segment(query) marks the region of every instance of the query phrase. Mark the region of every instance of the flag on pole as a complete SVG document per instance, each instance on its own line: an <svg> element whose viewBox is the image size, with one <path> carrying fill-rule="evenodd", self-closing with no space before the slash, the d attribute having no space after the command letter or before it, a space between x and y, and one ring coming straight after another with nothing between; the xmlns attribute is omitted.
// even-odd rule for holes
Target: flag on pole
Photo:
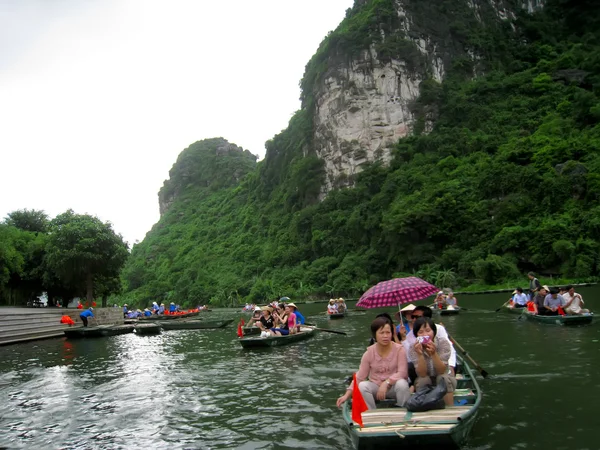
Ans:
<svg viewBox="0 0 600 450"><path fill-rule="evenodd" d="M363 425L362 416L362 412L369 410L360 391L356 377L356 372L353 375L353 382L352 405L352 412L351 417L354 422L358 424L362 429Z"/></svg>

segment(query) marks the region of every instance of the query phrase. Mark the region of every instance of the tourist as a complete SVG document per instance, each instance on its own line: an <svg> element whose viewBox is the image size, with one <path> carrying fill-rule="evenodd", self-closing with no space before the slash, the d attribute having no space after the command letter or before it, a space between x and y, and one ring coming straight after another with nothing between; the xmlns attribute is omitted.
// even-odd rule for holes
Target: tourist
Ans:
<svg viewBox="0 0 600 450"><path fill-rule="evenodd" d="M163 303L161 303L160 308L159 306L158 313L156 314L160 315L163 315L165 312L165 304Z"/></svg>
<svg viewBox="0 0 600 450"><path fill-rule="evenodd" d="M81 321L82 319L83 325L84 327L88 327L88 318L94 318L93 309L93 307L90 307L90 308L83 311L80 315Z"/></svg>
<svg viewBox="0 0 600 450"><path fill-rule="evenodd" d="M536 294L540 289L541 285L539 281L535 276L533 272L529 272L528 275L527 275L530 281L529 286L529 294L530 298L534 298Z"/></svg>
<svg viewBox="0 0 600 450"><path fill-rule="evenodd" d="M422 317L432 318L432 309L426 306L422 305L418 306L412 311L411 318L415 321ZM406 351L407 355L411 347L413 347L416 341L416 337L413 327L413 332L408 333L405 340L402 342ZM437 324L437 337L444 338L451 342L445 327L441 324ZM453 372L456 365L456 352L452 343L451 344L451 354L449 360L449 365ZM409 361L409 373L411 381L416 379L411 363ZM414 328L414 321L413 326Z"/></svg>
<svg viewBox="0 0 600 450"><path fill-rule="evenodd" d="M437 294L435 299L434 300L434 304L437 309L443 309L445 302L445 296L443 291L439 291Z"/></svg>
<svg viewBox="0 0 600 450"><path fill-rule="evenodd" d="M338 298L336 303L337 305L337 309L338 313L343 313L345 312L347 308L345 302L343 298Z"/></svg>
<svg viewBox="0 0 600 450"><path fill-rule="evenodd" d="M295 334L296 319L296 315L292 312L292 308L287 305L286 304L284 314L275 313L275 317L278 323L278 327L270 329L270 335L280 336L284 335Z"/></svg>
<svg viewBox="0 0 600 450"><path fill-rule="evenodd" d="M338 314L337 305L334 299L330 299L329 302L329 304L327 308L327 313L330 314Z"/></svg>
<svg viewBox="0 0 600 450"><path fill-rule="evenodd" d="M356 377L356 382L368 408L376 409L376 400L393 399L398 407L403 407L409 398L410 394L407 377L407 360L405 351L402 345L398 344L393 341L394 332L389 320L384 317L377 317L371 324L371 334L376 343L368 348L361 358L361 362ZM347 389L344 395L339 398L336 403L338 407L351 398L354 382Z"/></svg>
<svg viewBox="0 0 600 450"><path fill-rule="evenodd" d="M512 298L513 304L513 308L523 308L527 306L528 299L526 294L524 294L523 290L521 287L517 287L515 291L515 293Z"/></svg>
<svg viewBox="0 0 600 450"><path fill-rule="evenodd" d="M410 349L408 355L408 360L414 364L415 370L417 377L414 382L416 392L420 391L428 385L437 384L442 381L445 383L447 392L444 399L446 405L451 406L454 404L453 393L456 389L457 383L454 373L449 366L449 361L451 354L451 344L448 339L437 336L437 329L436 325L431 318L423 317L416 320L414 324L413 332L417 337L415 343Z"/></svg>
<svg viewBox="0 0 600 450"><path fill-rule="evenodd" d="M157 302L155 300L152 305L152 313L154 314L158 314L159 306Z"/></svg>
<svg viewBox="0 0 600 450"><path fill-rule="evenodd" d="M152 312L147 308L145 308L143 314L146 317L148 317L152 315Z"/></svg>
<svg viewBox="0 0 600 450"><path fill-rule="evenodd" d="M445 303L447 307L452 307L452 309L454 309L458 306L456 297L454 295L453 291L449 291L445 299Z"/></svg>
<svg viewBox="0 0 600 450"><path fill-rule="evenodd" d="M389 314L384 312L379 314L375 316L375 319L380 318L384 318L389 323L392 328L393 332L393 341L396 343L401 344L402 340L402 338L396 331L396 327L394 326L394 322L392 318ZM375 345L376 341L374 335L370 339L369 346Z"/></svg>
<svg viewBox="0 0 600 450"><path fill-rule="evenodd" d="M177 307L174 302L171 302L169 308L169 313L172 314L176 312L177 311Z"/></svg>
<svg viewBox="0 0 600 450"><path fill-rule="evenodd" d="M127 318L128 316L128 306L129 305L125 304L123 306L123 314L124 318Z"/></svg>
<svg viewBox="0 0 600 450"><path fill-rule="evenodd" d="M551 288L549 294L545 298L543 305L545 311L544 315L549 315L551 316L558 315L562 310L566 304L566 302L563 296L559 294L559 290L556 288Z"/></svg>
<svg viewBox="0 0 600 450"><path fill-rule="evenodd" d="M253 318L249 319L251 324L254 320L255 321L254 325L261 329L264 332L269 329L274 328L274 319L272 315L273 310L270 306L265 306L261 308L262 312L262 316L257 320ZM261 335L262 337L262 332Z"/></svg>
<svg viewBox="0 0 600 450"><path fill-rule="evenodd" d="M590 313L588 309L583 309L584 303L582 296L580 294L576 293L574 287L570 285L566 287L566 293L562 295L566 302L564 309L568 315L577 315Z"/></svg>
<svg viewBox="0 0 600 450"><path fill-rule="evenodd" d="M532 313L539 315L545 315L544 301L546 296L549 292L548 286L544 285L538 291L535 296L532 300L533 305L533 309Z"/></svg>
<svg viewBox="0 0 600 450"><path fill-rule="evenodd" d="M296 322L298 326L299 330L299 326L304 324L305 323L305 319L303 315L298 311L298 309L294 303L288 303L288 307L292 308L291 312L295 313L296 318Z"/></svg>
<svg viewBox="0 0 600 450"><path fill-rule="evenodd" d="M413 319L412 318L412 313L416 308L414 304L409 304L396 313L395 316L398 320L400 324L396 326L396 333L400 338L401 341L405 339L407 334L411 332L412 328Z"/></svg>
<svg viewBox="0 0 600 450"><path fill-rule="evenodd" d="M78 300L77 309L83 309L83 306L80 300Z"/></svg>

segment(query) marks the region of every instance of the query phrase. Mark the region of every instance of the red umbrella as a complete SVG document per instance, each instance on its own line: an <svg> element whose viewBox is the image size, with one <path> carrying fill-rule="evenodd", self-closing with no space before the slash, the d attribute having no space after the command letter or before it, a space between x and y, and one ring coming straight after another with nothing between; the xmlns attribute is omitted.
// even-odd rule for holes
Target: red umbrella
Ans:
<svg viewBox="0 0 600 450"><path fill-rule="evenodd" d="M438 290L435 286L417 277L408 277L404 278L397 278L381 282L367 290L361 297L355 307L372 308L396 306L405 303L421 300L431 295L435 294Z"/></svg>

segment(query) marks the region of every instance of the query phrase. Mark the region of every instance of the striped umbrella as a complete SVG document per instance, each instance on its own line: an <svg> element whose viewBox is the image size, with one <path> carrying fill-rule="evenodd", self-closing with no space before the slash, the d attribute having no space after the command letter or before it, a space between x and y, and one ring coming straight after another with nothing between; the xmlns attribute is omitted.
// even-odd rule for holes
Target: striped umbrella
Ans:
<svg viewBox="0 0 600 450"><path fill-rule="evenodd" d="M408 277L404 278L397 278L381 282L367 290L361 297L355 307L370 308L375 308L395 306L424 299L431 295L435 294L438 290L435 286L417 277Z"/></svg>

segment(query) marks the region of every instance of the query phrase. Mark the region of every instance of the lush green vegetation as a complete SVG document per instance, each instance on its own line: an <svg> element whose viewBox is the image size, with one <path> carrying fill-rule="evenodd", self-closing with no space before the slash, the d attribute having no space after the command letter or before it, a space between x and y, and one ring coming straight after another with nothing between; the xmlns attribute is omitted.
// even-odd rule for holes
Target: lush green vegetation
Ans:
<svg viewBox="0 0 600 450"><path fill-rule="evenodd" d="M141 245L136 245L123 275L130 300L174 299L184 303L207 302L229 304L245 300L260 301L282 295L304 296L358 295L373 283L393 276L415 273L439 285L459 287L475 283L503 284L530 270L567 277L570 281L593 279L598 272L600 169L599 98L600 50L594 17L599 17L596 5L559 0L547 2L545 10L531 16L523 14L515 21L516 31L484 2L479 11L482 21L478 21L464 2L406 2L415 31L443 38L450 69L443 84L427 79L413 111L419 116L414 136L401 140L394 151L394 160L389 168L374 163L353 180L354 188L332 191L323 202L318 201L323 175L322 163L311 152L313 95L324 74L340 59L353 57L374 42L380 58L408 58L414 70L428 70L413 45L398 29L402 23L389 0L358 2L339 27L326 38L308 65L301 84L303 107L291 120L288 128L267 143L267 157L237 187L209 192L195 185L184 191ZM433 132L422 134L426 120L435 122ZM584 28L574 19L582 15L589 21ZM468 51L483 56L478 59L467 57ZM471 74L486 72L474 79Z"/></svg>
<svg viewBox="0 0 600 450"><path fill-rule="evenodd" d="M600 7L590 1L548 0L544 9L534 14L519 13L513 21L500 20L488 2L477 1L479 20L465 2L404 2L411 25L409 37L402 31L403 19L396 14L391 0L357 1L338 28L325 39L307 66L301 85L303 106L292 118L287 129L266 143L267 157L257 165L241 152L222 153L223 139L200 141L181 154L160 194L166 212L141 244L135 245L122 273L126 301L140 306L154 300L176 301L186 305L209 302L224 305L279 297L338 296L355 297L380 280L414 273L442 287L496 286L528 285L524 273L533 269L551 283L595 280L599 270L600 200ZM314 95L328 70L373 44L381 60L406 59L410 68L427 76L431 71L411 40L423 34L430 36L432 43L443 49L446 77L441 85L429 77L421 85L421 96L413 106L417 121L414 135L398 142L391 165L372 164L352 180L354 188L334 190L319 202L324 175L323 164L312 150ZM12 248L0 248L0 283L16 270L25 270L21 250L42 245L39 236L4 224L0 233L15 243Z"/></svg>
<svg viewBox="0 0 600 450"><path fill-rule="evenodd" d="M87 296L88 301L102 297L104 307L108 296L121 291L120 272L128 256L128 249L121 236L114 233L111 225L89 215L78 215L70 210L49 221L45 212L33 210L21 210L10 213L3 223L0 223L0 304L17 305L26 305L46 291L49 305L54 305L58 301L64 303L77 296Z"/></svg>

